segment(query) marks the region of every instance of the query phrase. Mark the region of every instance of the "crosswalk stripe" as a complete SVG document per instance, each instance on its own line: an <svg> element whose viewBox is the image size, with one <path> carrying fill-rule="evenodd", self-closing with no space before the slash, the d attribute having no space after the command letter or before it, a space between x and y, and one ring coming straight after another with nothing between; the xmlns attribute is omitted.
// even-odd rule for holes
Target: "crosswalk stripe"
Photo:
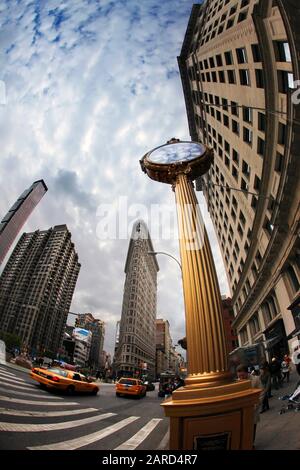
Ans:
<svg viewBox="0 0 300 470"><path fill-rule="evenodd" d="M64 406L77 405L80 403L76 402L64 402L66 401L61 402L45 401L41 401L35 400L37 401L30 400L26 400L8 397L6 396L0 395L0 401L6 401L15 403L30 404L34 405L53 406Z"/></svg>
<svg viewBox="0 0 300 470"><path fill-rule="evenodd" d="M47 424L28 424L12 423L0 422L0 431L11 432L33 432L54 431L64 429L68 429L99 421L109 418L116 415L115 413L104 413L106 414L89 417L77 420L55 423Z"/></svg>
<svg viewBox="0 0 300 470"><path fill-rule="evenodd" d="M13 383L13 381L8 381L6 378L5 380L3 379L0 384L0 386L3 385L8 386L6 387L11 387L24 390L30 390L28 389L38 390L37 386L33 385L27 384L18 385Z"/></svg>
<svg viewBox="0 0 300 470"><path fill-rule="evenodd" d="M133 450L137 448L148 436L159 423L162 419L161 419L156 418L152 419L141 429L133 436L128 440L117 447L113 450Z"/></svg>
<svg viewBox="0 0 300 470"><path fill-rule="evenodd" d="M34 450L74 450L88 445L92 443L100 440L106 437L123 428L129 424L139 419L139 417L131 416L121 421L96 432L82 437L60 442L49 444L39 446L27 447L27 449Z"/></svg>
<svg viewBox="0 0 300 470"><path fill-rule="evenodd" d="M50 411L46 412L17 410L5 408L0 408L0 415L24 416L33 417L53 417L73 415L95 412L99 410L100 409L91 408L79 409L63 411L56 411L52 412Z"/></svg>
<svg viewBox="0 0 300 470"><path fill-rule="evenodd" d="M16 377L17 376L13 373L8 372L2 369L0 369L0 374L3 375L12 377Z"/></svg>
<svg viewBox="0 0 300 470"><path fill-rule="evenodd" d="M12 376L10 376L9 379L10 380L14 379L15 381L20 382L26 383L27 382L23 379ZM7 378L8 381L7 374L4 374L0 372L0 376L1 380L3 376L3 378Z"/></svg>
<svg viewBox="0 0 300 470"><path fill-rule="evenodd" d="M6 392L12 393L16 395L25 396L37 397L40 398L44 396L47 396L47 398L51 398L53 400L63 400L63 398L61 397L53 396L48 394L44 395L42 394L45 393L41 390L39 394L37 394L29 392L30 393L25 392L21 392L13 390L11 390L11 391L6 388L4 388L0 386L0 393L8 393Z"/></svg>

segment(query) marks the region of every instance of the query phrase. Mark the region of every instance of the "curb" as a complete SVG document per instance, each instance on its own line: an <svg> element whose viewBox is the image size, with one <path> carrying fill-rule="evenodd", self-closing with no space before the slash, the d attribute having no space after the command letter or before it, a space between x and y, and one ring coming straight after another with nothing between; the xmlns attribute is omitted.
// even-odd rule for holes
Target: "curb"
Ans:
<svg viewBox="0 0 300 470"><path fill-rule="evenodd" d="M6 362L0 362L0 365L3 365L9 368L17 370L21 372L29 374L31 369L28 369L18 365L12 363Z"/></svg>

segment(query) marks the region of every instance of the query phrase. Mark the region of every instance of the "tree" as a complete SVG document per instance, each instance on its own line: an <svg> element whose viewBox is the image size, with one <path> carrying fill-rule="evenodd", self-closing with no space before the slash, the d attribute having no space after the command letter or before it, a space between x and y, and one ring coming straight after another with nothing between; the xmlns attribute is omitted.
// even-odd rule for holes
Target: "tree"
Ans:
<svg viewBox="0 0 300 470"><path fill-rule="evenodd" d="M21 344L21 340L20 337L15 334L6 332L0 331L0 339L4 341L6 346L6 349L7 351L11 351L15 349L16 348L20 348Z"/></svg>

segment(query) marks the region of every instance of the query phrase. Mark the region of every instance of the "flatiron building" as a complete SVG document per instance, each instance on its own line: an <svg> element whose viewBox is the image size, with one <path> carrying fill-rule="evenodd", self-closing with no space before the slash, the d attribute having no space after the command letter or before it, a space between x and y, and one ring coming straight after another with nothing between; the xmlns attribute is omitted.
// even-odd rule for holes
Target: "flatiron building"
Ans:
<svg viewBox="0 0 300 470"><path fill-rule="evenodd" d="M143 221L138 221L134 224L129 245L125 267L125 273L126 275L124 289L122 311L118 335L118 339L115 350L114 365L117 370L118 375L128 375L137 376L145 374L155 377L156 337L156 329L157 295L157 274L159 267L155 256L148 255L148 251L153 251L153 246L147 226Z"/></svg>

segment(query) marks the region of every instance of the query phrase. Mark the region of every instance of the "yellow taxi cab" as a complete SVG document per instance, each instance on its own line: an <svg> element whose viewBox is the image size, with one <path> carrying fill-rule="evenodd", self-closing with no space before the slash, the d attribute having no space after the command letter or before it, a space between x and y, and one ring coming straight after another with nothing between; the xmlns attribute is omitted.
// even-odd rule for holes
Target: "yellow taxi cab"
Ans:
<svg viewBox="0 0 300 470"><path fill-rule="evenodd" d="M119 379L119 380L116 384L116 396L129 395L131 395L136 396L140 398L145 396L146 394L146 387L142 382L140 379L128 378L124 377Z"/></svg>
<svg viewBox="0 0 300 470"><path fill-rule="evenodd" d="M64 369L57 367L52 367L47 369L34 367L31 371L30 377L38 382L45 388L58 390L65 391L70 394L77 392L89 392L96 395L99 390L99 385L93 382L88 381L88 379L82 374L78 372Z"/></svg>

